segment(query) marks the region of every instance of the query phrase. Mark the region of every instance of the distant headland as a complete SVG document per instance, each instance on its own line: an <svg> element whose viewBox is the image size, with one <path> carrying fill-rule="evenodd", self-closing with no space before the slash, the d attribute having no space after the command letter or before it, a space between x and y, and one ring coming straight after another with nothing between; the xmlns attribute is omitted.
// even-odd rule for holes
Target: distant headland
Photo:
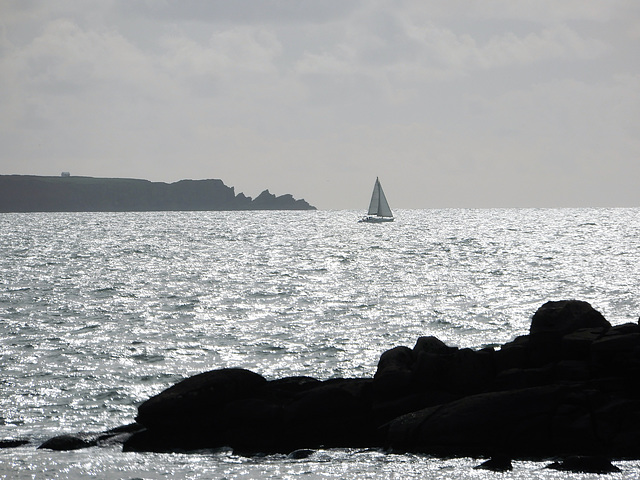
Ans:
<svg viewBox="0 0 640 480"><path fill-rule="evenodd" d="M170 211L223 211L246 210L315 210L316 208L302 199L295 199L289 194L277 196L265 190L254 199L241 193L236 194L233 187L228 187L219 179L193 180L183 180L173 183L154 182L140 179L112 178L101 178L72 176L65 172L60 176L0 175L0 212L77 212Z"/></svg>

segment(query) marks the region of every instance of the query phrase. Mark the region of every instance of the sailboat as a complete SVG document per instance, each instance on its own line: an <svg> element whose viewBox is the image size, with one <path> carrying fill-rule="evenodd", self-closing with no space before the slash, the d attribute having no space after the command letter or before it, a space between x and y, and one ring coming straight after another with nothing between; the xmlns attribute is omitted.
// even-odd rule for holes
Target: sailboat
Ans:
<svg viewBox="0 0 640 480"><path fill-rule="evenodd" d="M367 215L360 220L360 222L371 222L375 223L384 222L390 222L394 220L394 218L378 177L376 179Z"/></svg>

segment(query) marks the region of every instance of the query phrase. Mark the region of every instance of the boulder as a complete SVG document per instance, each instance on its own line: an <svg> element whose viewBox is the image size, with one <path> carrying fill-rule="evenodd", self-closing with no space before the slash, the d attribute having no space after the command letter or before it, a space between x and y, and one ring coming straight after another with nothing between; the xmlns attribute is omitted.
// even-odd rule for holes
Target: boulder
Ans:
<svg viewBox="0 0 640 480"><path fill-rule="evenodd" d="M587 328L600 328L607 329L611 327L610 323L596 310L587 302L575 300L564 300L562 301L550 301L541 306L533 315L530 327L530 335L533 336L544 333L550 334L560 337L580 329Z"/></svg>
<svg viewBox="0 0 640 480"><path fill-rule="evenodd" d="M453 353L434 353L426 351L420 351L413 366L411 378L411 386L413 390L421 392L444 390L447 383L454 358Z"/></svg>
<svg viewBox="0 0 640 480"><path fill-rule="evenodd" d="M439 455L491 456L492 452L501 451L515 456L525 454L536 455L553 452L553 437L549 426L554 413L566 392L566 387L552 385L511 391L487 393L469 396L447 404L429 408L402 416L386 425L388 446L394 450L418 452Z"/></svg>
<svg viewBox="0 0 640 480"><path fill-rule="evenodd" d="M453 393L464 394L473 394L485 391L491 387L495 377L495 363L494 359L495 353L491 347L476 351L468 348L457 350L453 356L448 375L445 384L445 390Z"/></svg>
<svg viewBox="0 0 640 480"><path fill-rule="evenodd" d="M513 468L511 460L508 456L502 456L496 456L492 457L488 460L477 466L473 469L490 470L488 471L500 472L511 471Z"/></svg>
<svg viewBox="0 0 640 480"><path fill-rule="evenodd" d="M222 407L229 403L254 396L267 385L267 380L260 375L244 369L236 368L228 368L202 373L186 379L174 385L148 400L139 406L136 421L148 428L178 429L176 430L189 429L193 425L214 424L219 420Z"/></svg>
<svg viewBox="0 0 640 480"><path fill-rule="evenodd" d="M640 326L636 323L629 323L631 322L614 326L613 326L608 330L607 335L624 335L636 333L640 333Z"/></svg>
<svg viewBox="0 0 640 480"><path fill-rule="evenodd" d="M453 353L458 349L455 347L449 347L443 342L437 338L433 336L422 336L424 337L419 337L413 350L415 356L423 352L433 354L446 354Z"/></svg>
<svg viewBox="0 0 640 480"><path fill-rule="evenodd" d="M381 355L373 381L373 389L376 394L385 397L395 396L402 392L407 392L410 388L413 376L412 372L414 361L414 352L406 346L399 346L385 352Z"/></svg>
<svg viewBox="0 0 640 480"><path fill-rule="evenodd" d="M97 439L96 435L84 434L77 434L73 435L69 434L64 434L52 438L46 441L39 446L38 449L44 449L60 451L76 450L96 446L97 444Z"/></svg>
<svg viewBox="0 0 640 480"><path fill-rule="evenodd" d="M0 449L9 448L14 448L25 445L29 443L29 440L21 439L0 439Z"/></svg>
<svg viewBox="0 0 640 480"><path fill-rule="evenodd" d="M297 376L293 377L286 377L279 379L269 381L266 387L267 390L277 396L283 398L292 398L314 388L323 385L321 381L311 377L305 376Z"/></svg>
<svg viewBox="0 0 640 480"><path fill-rule="evenodd" d="M234 433L237 438L242 433L248 434L254 430L250 427L255 421L254 408L261 412L269 410L268 402L262 399L268 381L259 374L240 368L228 368L206 372L185 379L146 401L138 407L137 423L144 428L134 433L124 442L123 449L127 451L146 451L163 452L186 451L224 446ZM261 408L256 407L259 402Z"/></svg>
<svg viewBox="0 0 640 480"><path fill-rule="evenodd" d="M568 360L577 359L579 360L589 358L591 350L591 345L605 334L606 330L602 327L595 328L581 328L563 336L561 340L562 358Z"/></svg>
<svg viewBox="0 0 640 480"><path fill-rule="evenodd" d="M153 431L147 429L143 429L129 437L123 444L123 452L150 452L163 453L184 452L197 450L201 445L197 442L193 441L189 436L182 433L160 430Z"/></svg>
<svg viewBox="0 0 640 480"><path fill-rule="evenodd" d="M597 363L612 367L614 363L620 363L621 356L624 364L628 360L640 355L640 333L630 333L628 334L605 335L592 343L591 348L592 360Z"/></svg>
<svg viewBox="0 0 640 480"><path fill-rule="evenodd" d="M414 388L418 391L444 391L456 394L469 394L478 393L486 390L488 386L492 384L495 374L494 349L485 349L477 351L468 348L460 349L447 347L446 350L435 351L423 349L418 351L417 358L413 367L413 380Z"/></svg>
<svg viewBox="0 0 640 480"><path fill-rule="evenodd" d="M47 440L40 445L37 449L44 449L60 451L76 450L86 448L97 446L120 445L124 444L133 434L142 430L142 426L136 423L130 424L111 429L101 433L89 432L81 432L73 434L65 434L59 435ZM29 442L26 441L20 441L21 443L11 446L18 446Z"/></svg>
<svg viewBox="0 0 640 480"><path fill-rule="evenodd" d="M135 422L130 424L114 428L98 435L96 439L98 446L103 446L123 444L134 434L143 430L143 426Z"/></svg>
<svg viewBox="0 0 640 480"><path fill-rule="evenodd" d="M553 382L554 376L554 372L553 365L547 365L543 367L533 368L515 368L501 371L496 377L494 383L495 390L512 390L547 385Z"/></svg>
<svg viewBox="0 0 640 480"><path fill-rule="evenodd" d="M525 368L528 360L529 340L529 336L521 336L514 339L514 340L503 345L496 351L494 357L495 367L497 372L516 368L517 369Z"/></svg>
<svg viewBox="0 0 640 480"><path fill-rule="evenodd" d="M555 365L555 380L563 382L585 382L591 379L592 376L589 362L584 360L562 360Z"/></svg>
<svg viewBox="0 0 640 480"><path fill-rule="evenodd" d="M284 408L282 404L270 398L246 398L227 404L222 411L223 420L216 425L217 435L207 437L216 439L214 446L230 445L237 450L249 452L266 452L279 451L285 434L282 430ZM209 432L203 431L204 437L208 436Z"/></svg>
<svg viewBox="0 0 640 480"><path fill-rule="evenodd" d="M306 459L313 455L316 451L312 449L298 449L289 453L287 456L288 459L297 460Z"/></svg>
<svg viewBox="0 0 640 480"><path fill-rule="evenodd" d="M364 446L369 444L375 434L370 421L371 409L365 391L370 385L370 380L354 379L345 379L340 381L329 381L322 385L307 392L298 399L285 406L284 411L282 428L287 437L284 443L287 450L302 448Z"/></svg>
<svg viewBox="0 0 640 480"><path fill-rule="evenodd" d="M534 335L530 335L530 340L528 344L527 359L526 365L530 368L534 368L543 367L556 362L562 358L562 337L554 332L540 332Z"/></svg>
<svg viewBox="0 0 640 480"><path fill-rule="evenodd" d="M602 456L570 456L560 461L549 464L545 468L576 473L588 473L603 474L620 472L621 470L612 464L610 459Z"/></svg>
<svg viewBox="0 0 640 480"><path fill-rule="evenodd" d="M396 418L409 413L431 407L444 404L460 398L462 396L439 390L431 390L427 392L421 392L382 401L377 401L372 404L372 420L377 428L387 423Z"/></svg>

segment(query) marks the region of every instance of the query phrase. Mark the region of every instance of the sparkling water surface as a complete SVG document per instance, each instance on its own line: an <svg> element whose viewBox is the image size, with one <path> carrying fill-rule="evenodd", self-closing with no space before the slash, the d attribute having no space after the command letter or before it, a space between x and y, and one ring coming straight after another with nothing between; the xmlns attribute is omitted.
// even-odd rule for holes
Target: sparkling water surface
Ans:
<svg viewBox="0 0 640 480"><path fill-rule="evenodd" d="M358 211L283 212L36 213L0 215L0 438L28 438L29 445L0 451L0 478L401 478L493 478L496 474L471 469L478 459L436 459L418 455L391 455L376 451L342 450L317 451L310 459L294 460L279 456L244 458L225 450L188 455L124 453L114 446L69 452L50 452L34 448L50 436L81 431L101 431L133 421L139 403L181 379L213 368L244 367L270 378L304 374L320 378L373 376L380 353L397 345L413 346L420 335L434 335L453 346L478 348L502 343L528 331L531 316L545 301L573 298L588 301L613 324L637 321L639 313L640 257L640 209L447 209L398 211L395 223L358 224ZM567 478L567 474L545 470L539 462L516 462L513 473L499 474L505 478ZM619 462L623 472L609 477L636 478L637 462Z"/></svg>

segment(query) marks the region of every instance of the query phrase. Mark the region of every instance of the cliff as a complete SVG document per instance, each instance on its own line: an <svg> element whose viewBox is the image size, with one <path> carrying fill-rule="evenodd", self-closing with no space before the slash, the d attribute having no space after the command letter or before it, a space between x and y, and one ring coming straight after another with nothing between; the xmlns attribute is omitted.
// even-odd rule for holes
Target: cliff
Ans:
<svg viewBox="0 0 640 480"><path fill-rule="evenodd" d="M220 179L196 180L183 180L173 183L151 182L147 180L110 178L29 176L25 175L0 175L0 212L54 212L97 211L186 211L259 210L316 210L304 200L296 200L290 195L275 196L265 189L255 200L240 193L236 195L233 187L228 187Z"/></svg>

